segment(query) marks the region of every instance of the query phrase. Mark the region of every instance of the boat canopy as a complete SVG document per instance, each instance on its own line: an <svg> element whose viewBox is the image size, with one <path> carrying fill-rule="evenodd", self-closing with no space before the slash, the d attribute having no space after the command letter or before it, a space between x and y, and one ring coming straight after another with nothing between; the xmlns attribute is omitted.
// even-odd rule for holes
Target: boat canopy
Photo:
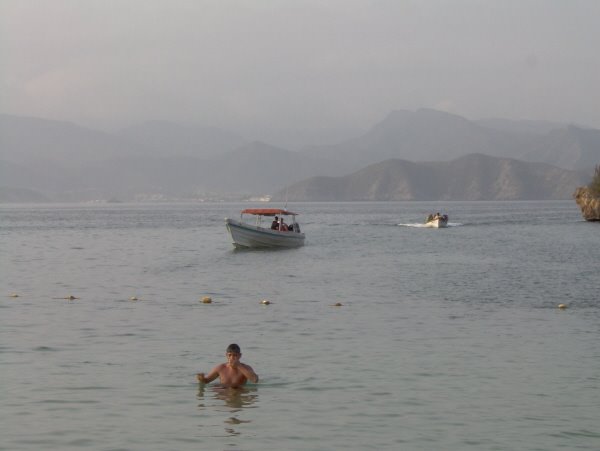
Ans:
<svg viewBox="0 0 600 451"><path fill-rule="evenodd" d="M268 208L253 208L249 209L246 209L241 212L241 214L248 214L265 216L286 215L298 215L297 213L291 212L284 209Z"/></svg>

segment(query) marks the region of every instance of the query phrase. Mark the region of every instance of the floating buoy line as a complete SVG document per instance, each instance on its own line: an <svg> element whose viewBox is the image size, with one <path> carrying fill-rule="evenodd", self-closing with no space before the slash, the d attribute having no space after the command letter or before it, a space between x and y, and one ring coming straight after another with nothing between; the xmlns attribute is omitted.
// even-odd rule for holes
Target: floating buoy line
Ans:
<svg viewBox="0 0 600 451"><path fill-rule="evenodd" d="M64 297L55 297L51 299L67 300L71 301L81 299L73 295L69 295ZM205 296L200 299L201 303L207 304L211 304L213 301L210 296ZM261 305L271 305L273 302L267 299L262 299L260 302ZM8 294L8 297L13 298L17 298L21 296L17 293L13 292ZM138 301L142 299L135 295L128 298L131 301ZM567 304L559 304L558 307L559 309L563 310L567 308ZM331 306L338 307L343 306L342 302L337 302Z"/></svg>

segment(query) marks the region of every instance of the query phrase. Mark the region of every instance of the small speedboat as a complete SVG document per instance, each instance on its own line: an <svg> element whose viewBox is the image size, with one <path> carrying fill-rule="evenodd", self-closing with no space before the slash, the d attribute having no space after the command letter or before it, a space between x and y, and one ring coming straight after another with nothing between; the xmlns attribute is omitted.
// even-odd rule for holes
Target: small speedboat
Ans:
<svg viewBox="0 0 600 451"><path fill-rule="evenodd" d="M304 233L301 233L299 225L296 221L296 217L298 214L284 209L266 208L260 208L256 209L246 209L241 212L240 216L240 220L225 218L226 226L233 240L233 245L237 248L289 248L304 246L305 237ZM245 215L250 215L255 218L253 224L245 221ZM286 225L284 217L291 216L290 223ZM270 218L275 218L272 222Z"/></svg>
<svg viewBox="0 0 600 451"><path fill-rule="evenodd" d="M444 214L436 213L437 214L430 214L427 218L425 223L425 227L434 228L446 228L448 225L448 215Z"/></svg>

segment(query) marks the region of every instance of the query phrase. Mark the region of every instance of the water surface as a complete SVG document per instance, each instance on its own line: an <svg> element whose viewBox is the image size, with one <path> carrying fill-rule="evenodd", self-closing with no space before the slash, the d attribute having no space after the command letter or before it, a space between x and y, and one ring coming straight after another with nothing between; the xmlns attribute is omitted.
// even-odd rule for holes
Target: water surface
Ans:
<svg viewBox="0 0 600 451"><path fill-rule="evenodd" d="M600 449L600 295L600 227L583 221L574 202L341 203L293 204L308 240L303 248L277 251L234 251L226 232L223 217L235 217L246 204L0 206L0 275L4 292L0 300L0 450L96 450L279 449L526 450ZM237 391L197 386L194 375L224 361L225 346L234 341L242 346L243 358L261 377L260 383ZM416 227L431 211L447 212L454 227L435 229ZM212 296L213 304L200 303L203 296Z"/></svg>

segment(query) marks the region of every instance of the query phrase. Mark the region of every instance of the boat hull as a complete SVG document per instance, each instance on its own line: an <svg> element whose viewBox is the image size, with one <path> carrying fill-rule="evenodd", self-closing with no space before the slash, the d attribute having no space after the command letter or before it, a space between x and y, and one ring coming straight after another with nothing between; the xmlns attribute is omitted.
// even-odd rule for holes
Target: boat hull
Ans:
<svg viewBox="0 0 600 451"><path fill-rule="evenodd" d="M430 221L426 222L425 227L434 228L446 228L448 225L448 219L438 218Z"/></svg>
<svg viewBox="0 0 600 451"><path fill-rule="evenodd" d="M239 221L227 218L226 221L226 226L233 240L233 245L237 248L292 248L299 247L304 245L305 235L301 233L289 231L278 231L256 226Z"/></svg>

